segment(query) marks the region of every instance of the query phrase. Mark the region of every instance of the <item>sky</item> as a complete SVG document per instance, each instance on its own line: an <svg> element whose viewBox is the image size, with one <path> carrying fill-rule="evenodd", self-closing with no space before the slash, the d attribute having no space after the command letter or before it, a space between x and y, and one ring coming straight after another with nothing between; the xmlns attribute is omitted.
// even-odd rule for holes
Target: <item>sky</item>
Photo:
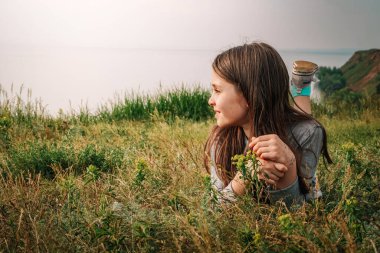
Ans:
<svg viewBox="0 0 380 253"><path fill-rule="evenodd" d="M113 48L174 49L221 49L247 41L258 40L266 42L279 49L364 49L380 47L380 0L317 0L313 1L297 0L64 0L0 0L0 46L12 46L16 45L37 46L98 47Z"/></svg>
<svg viewBox="0 0 380 253"><path fill-rule="evenodd" d="M347 61L354 51L380 47L380 0L196 0L0 0L0 88L7 91L16 90L21 86L33 92L33 97L40 98L53 114L60 109L79 108L84 103L93 109L111 99L114 94L121 94L125 91L154 91L157 87L187 84L209 86L211 62L218 52L246 42L259 41L268 43L281 52L289 70L294 60L303 59L313 61L322 66L341 66Z"/></svg>

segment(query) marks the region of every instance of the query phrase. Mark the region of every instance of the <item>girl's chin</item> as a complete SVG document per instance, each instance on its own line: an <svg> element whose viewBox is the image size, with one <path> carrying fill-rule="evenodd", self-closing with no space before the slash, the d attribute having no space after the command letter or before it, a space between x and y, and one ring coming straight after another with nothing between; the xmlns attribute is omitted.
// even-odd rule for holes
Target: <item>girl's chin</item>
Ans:
<svg viewBox="0 0 380 253"><path fill-rule="evenodd" d="M223 124L218 121L216 121L216 125L220 128L221 128L225 125Z"/></svg>
<svg viewBox="0 0 380 253"><path fill-rule="evenodd" d="M218 120L217 119L216 124L219 128L224 128L237 126L241 127L243 125L241 125L236 122L227 122Z"/></svg>
<svg viewBox="0 0 380 253"><path fill-rule="evenodd" d="M217 123L216 123L219 128L225 128L233 125L222 122L217 121Z"/></svg>

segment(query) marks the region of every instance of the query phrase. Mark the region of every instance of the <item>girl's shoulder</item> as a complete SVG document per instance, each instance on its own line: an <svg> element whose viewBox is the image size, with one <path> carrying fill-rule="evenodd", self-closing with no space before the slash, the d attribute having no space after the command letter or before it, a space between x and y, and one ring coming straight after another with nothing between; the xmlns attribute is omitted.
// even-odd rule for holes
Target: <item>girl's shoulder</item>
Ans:
<svg viewBox="0 0 380 253"><path fill-rule="evenodd" d="M323 132L322 125L317 122L318 121L312 120L306 120L297 122L291 124L288 130L288 135L290 139L295 139L302 147L304 143L309 142L319 142L322 140L323 136Z"/></svg>

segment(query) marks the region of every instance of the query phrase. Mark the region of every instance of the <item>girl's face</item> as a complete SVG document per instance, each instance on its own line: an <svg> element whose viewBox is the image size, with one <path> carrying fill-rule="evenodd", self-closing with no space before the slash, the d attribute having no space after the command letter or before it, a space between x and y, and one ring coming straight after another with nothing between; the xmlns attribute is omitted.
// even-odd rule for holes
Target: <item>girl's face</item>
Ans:
<svg viewBox="0 0 380 253"><path fill-rule="evenodd" d="M249 124L248 109L248 104L241 91L234 85L228 82L222 78L212 69L211 83L212 87L212 94L208 102L210 106L212 106L214 110L217 121L217 125L221 128L231 126L240 126L244 127L245 125Z"/></svg>

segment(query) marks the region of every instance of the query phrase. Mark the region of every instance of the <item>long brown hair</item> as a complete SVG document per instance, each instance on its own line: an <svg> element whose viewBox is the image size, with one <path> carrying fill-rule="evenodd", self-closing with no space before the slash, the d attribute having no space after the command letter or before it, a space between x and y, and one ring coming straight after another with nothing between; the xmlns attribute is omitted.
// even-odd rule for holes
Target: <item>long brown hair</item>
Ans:
<svg viewBox="0 0 380 253"><path fill-rule="evenodd" d="M235 85L240 89L248 104L249 108L249 115L252 121L251 132L255 136L259 136L267 134L277 134L281 139L285 143L290 147L295 155L297 163L297 170L299 172L302 152L301 147L293 147L287 137L287 128L293 123L308 120L315 120L312 116L298 111L293 108L289 100L289 77L287 69L282 59L277 51L272 47L264 43L253 43L235 47L223 52L216 57L212 65L213 70L220 76L227 81ZM205 158L204 160L206 169L209 173L210 157L211 151L215 157L215 164L218 176L221 178L225 186L230 182L236 173L236 169L231 162L231 157L237 154L243 153L245 149L245 135L243 129L238 126L234 126L223 128L216 126L212 129L205 146ZM329 163L332 162L327 150L327 139L325 130L321 124L323 132L323 140L322 153Z"/></svg>

